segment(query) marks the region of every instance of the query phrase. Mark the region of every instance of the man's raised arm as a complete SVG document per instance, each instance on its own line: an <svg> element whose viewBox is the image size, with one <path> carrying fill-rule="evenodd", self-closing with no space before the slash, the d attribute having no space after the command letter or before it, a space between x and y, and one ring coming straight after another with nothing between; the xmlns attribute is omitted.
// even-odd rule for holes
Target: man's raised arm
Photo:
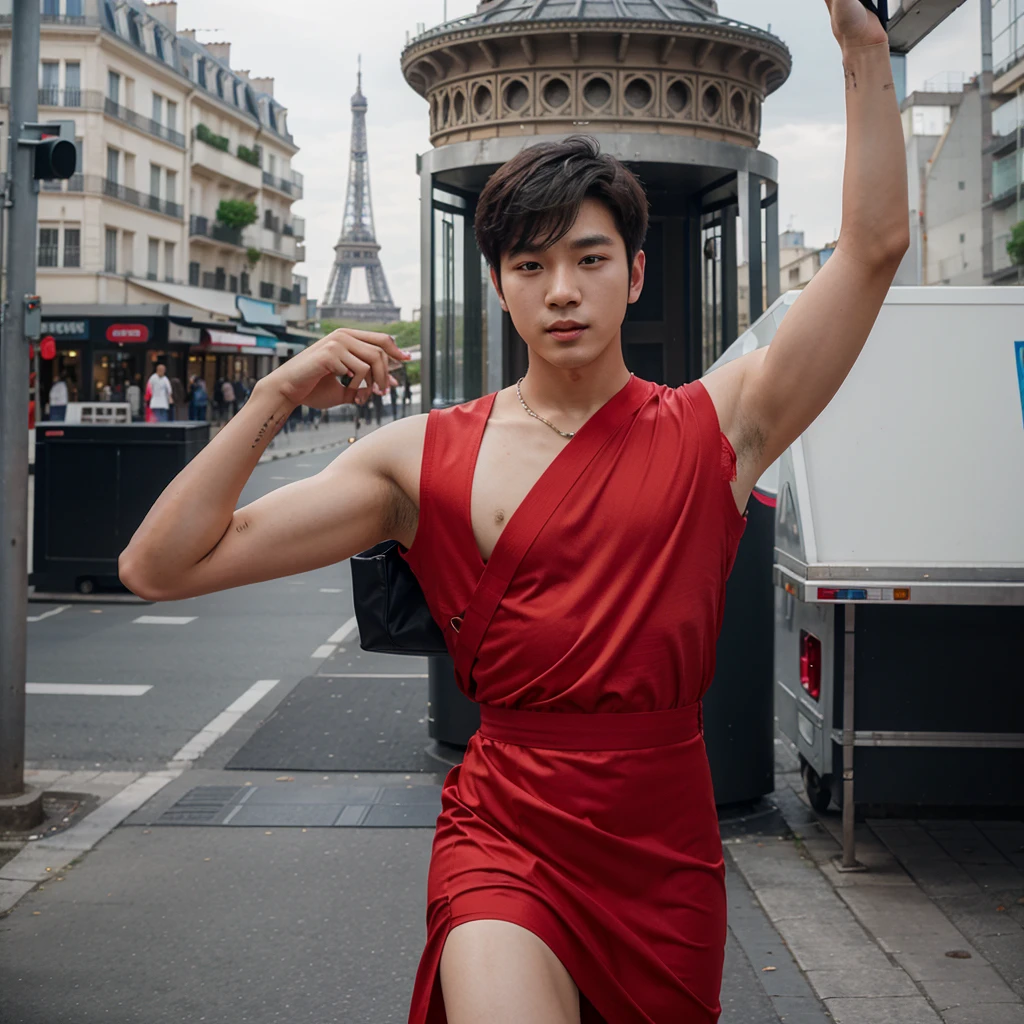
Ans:
<svg viewBox="0 0 1024 1024"><path fill-rule="evenodd" d="M763 471L810 425L838 391L862 349L909 243L908 191L904 139L891 68L887 37L879 19L857 0L826 0L834 34L841 47L846 86L847 137L842 204L842 227L835 251L789 310L769 347L732 361L704 379L718 412L722 428L737 450L739 475L734 489L742 500Z"/></svg>
<svg viewBox="0 0 1024 1024"><path fill-rule="evenodd" d="M408 359L388 335L341 330L325 337L259 382L245 405L214 438L168 485L119 557L119 577L135 594L153 600L178 599L301 572L341 560L387 536L389 511L396 496L386 471L388 439L375 435L345 452L318 476L285 486L236 511L240 493L271 439L299 403L321 408L355 400L362 379L381 392L396 383L388 371L388 358ZM346 388L338 381L341 376L352 376Z"/></svg>

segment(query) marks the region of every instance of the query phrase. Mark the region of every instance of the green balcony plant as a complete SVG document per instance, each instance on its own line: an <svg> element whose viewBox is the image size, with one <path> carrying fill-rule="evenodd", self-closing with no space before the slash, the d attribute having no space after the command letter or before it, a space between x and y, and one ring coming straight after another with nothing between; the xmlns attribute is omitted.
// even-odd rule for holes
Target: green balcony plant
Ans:
<svg viewBox="0 0 1024 1024"><path fill-rule="evenodd" d="M1021 221L1012 227L1010 237L1007 243L1007 252L1013 264L1018 265L1024 264L1024 221Z"/></svg>
<svg viewBox="0 0 1024 1024"><path fill-rule="evenodd" d="M227 151L229 147L229 139L213 132L207 125L200 123L196 128L196 137L202 141L222 151Z"/></svg>
<svg viewBox="0 0 1024 1024"><path fill-rule="evenodd" d="M218 222L228 227L242 229L256 222L258 218L258 209L255 203L237 199L221 200L217 209L216 218Z"/></svg>
<svg viewBox="0 0 1024 1024"><path fill-rule="evenodd" d="M257 247L249 246L246 252L246 258L250 268L254 268L261 258L261 252Z"/></svg>
<svg viewBox="0 0 1024 1024"><path fill-rule="evenodd" d="M257 148L250 148L241 144L237 147L237 155L240 159L257 167L261 166L260 154Z"/></svg>

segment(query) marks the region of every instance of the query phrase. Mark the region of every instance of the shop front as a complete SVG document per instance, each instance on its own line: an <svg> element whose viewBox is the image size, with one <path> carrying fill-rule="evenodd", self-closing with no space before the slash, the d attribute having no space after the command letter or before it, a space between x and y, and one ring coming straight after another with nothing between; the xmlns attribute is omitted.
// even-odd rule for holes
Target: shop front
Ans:
<svg viewBox="0 0 1024 1024"><path fill-rule="evenodd" d="M57 351L52 360L39 359L37 370L44 406L51 386L58 379L63 378L68 387L68 401L129 401L129 388L133 383L142 388L160 363L165 364L169 378L187 382L189 348L200 340L199 330L187 325L188 314L179 315L169 306L95 306L65 307L52 305L43 309L42 335L53 337Z"/></svg>
<svg viewBox="0 0 1024 1024"><path fill-rule="evenodd" d="M194 376L202 377L211 396L216 395L220 382L228 380L233 383L241 381L251 388L251 382L257 381L271 372L277 364L277 339L269 335L255 335L204 327L200 333L199 343L189 350L187 361L187 378Z"/></svg>

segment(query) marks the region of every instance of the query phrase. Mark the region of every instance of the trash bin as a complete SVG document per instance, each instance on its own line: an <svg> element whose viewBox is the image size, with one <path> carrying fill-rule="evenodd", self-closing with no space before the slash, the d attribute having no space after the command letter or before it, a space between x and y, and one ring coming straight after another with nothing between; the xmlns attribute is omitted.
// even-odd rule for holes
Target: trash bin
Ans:
<svg viewBox="0 0 1024 1024"><path fill-rule="evenodd" d="M117 558L165 487L209 440L210 425L205 422L180 421L167 423L95 424L42 423L36 426L33 569L30 581L38 592L71 592L90 593L99 588L122 588L117 575Z"/></svg>

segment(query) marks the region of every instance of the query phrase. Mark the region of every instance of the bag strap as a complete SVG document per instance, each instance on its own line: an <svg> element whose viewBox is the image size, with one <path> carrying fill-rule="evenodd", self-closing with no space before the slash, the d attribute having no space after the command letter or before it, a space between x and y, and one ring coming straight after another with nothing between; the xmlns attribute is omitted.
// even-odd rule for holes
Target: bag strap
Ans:
<svg viewBox="0 0 1024 1024"><path fill-rule="evenodd" d="M473 694L471 673L480 646L495 612L500 604L523 558L557 508L599 452L648 397L652 385L631 375L630 381L584 424L548 467L517 509L501 534L480 578L457 630L454 658L456 678L464 683L464 693Z"/></svg>

